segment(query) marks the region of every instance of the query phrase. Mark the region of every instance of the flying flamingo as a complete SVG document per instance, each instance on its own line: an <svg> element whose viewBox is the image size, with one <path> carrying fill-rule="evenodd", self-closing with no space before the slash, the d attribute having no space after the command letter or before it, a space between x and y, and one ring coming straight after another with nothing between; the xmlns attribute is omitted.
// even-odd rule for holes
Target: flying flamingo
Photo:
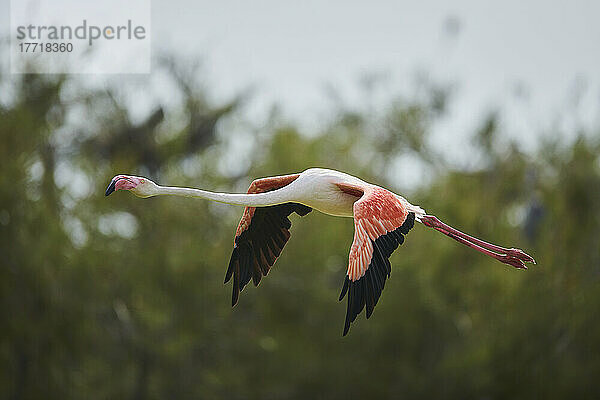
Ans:
<svg viewBox="0 0 600 400"><path fill-rule="evenodd" d="M348 295L347 309L343 334L346 335L352 322L366 307L366 319L370 317L391 272L389 257L404 241L404 237L417 221L446 235L457 241L499 261L517 268L526 269L524 262L536 263L533 258L520 249L499 247L468 235L444 223L418 206L413 205L401 196L381 187L363 181L353 176L335 170L312 168L301 173L257 179L252 182L246 194L217 193L191 188L160 186L147 178L123 175L118 175L113 178L106 191L106 196L117 190L129 190L136 196L144 198L159 195L171 195L200 198L235 205L246 206L236 232L233 250L225 278L225 284L233 277L232 307L237 303L240 291L252 280L255 286L268 274L289 238L291 223L288 217L294 212L304 217L314 209L329 215L354 218L355 232L349 255L349 263L339 300Z"/></svg>

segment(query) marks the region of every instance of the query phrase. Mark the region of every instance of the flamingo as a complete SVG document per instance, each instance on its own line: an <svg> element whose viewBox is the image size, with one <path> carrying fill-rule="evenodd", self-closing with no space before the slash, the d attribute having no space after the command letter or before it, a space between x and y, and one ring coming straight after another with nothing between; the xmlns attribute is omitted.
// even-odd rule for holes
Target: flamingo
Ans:
<svg viewBox="0 0 600 400"><path fill-rule="evenodd" d="M330 169L310 168L301 173L256 179L251 184L246 194L218 193L193 188L161 186L144 177L118 175L113 178L105 192L106 197L117 190L127 190L142 198L160 195L172 195L205 199L245 207L235 234L233 249L225 277L225 284L233 278L232 307L238 302L239 294L252 278L255 287L268 274L290 237L291 222L288 217L293 213L303 217L315 209L328 215L354 218L354 237L349 254L349 261L339 301L347 295L347 306L343 335L347 334L351 324L364 308L367 319L371 316L391 271L390 256L404 241L404 237L413 227L416 221L501 262L519 269L527 269L525 263L535 263L534 258L519 249L500 247L464 233L446 224L436 217L428 214L420 207L412 204L403 197L384 188L364 181L348 174Z"/></svg>

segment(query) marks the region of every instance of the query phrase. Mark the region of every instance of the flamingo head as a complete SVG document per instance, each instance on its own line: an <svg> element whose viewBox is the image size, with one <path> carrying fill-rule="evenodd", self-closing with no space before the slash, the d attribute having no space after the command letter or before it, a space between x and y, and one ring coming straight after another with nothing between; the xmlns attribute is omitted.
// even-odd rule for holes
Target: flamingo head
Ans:
<svg viewBox="0 0 600 400"><path fill-rule="evenodd" d="M142 177L123 175L116 175L111 181L105 192L105 197L116 191L121 190L127 190L139 197L144 198L153 196L157 194L158 185L149 179Z"/></svg>

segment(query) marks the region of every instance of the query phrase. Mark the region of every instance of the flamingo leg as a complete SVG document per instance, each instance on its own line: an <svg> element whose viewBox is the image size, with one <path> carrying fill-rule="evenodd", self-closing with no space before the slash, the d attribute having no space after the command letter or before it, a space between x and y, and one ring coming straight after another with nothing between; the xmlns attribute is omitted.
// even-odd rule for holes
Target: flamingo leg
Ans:
<svg viewBox="0 0 600 400"><path fill-rule="evenodd" d="M494 258L503 263L511 265L517 268L527 268L523 262L531 262L535 264L535 260L529 255L519 249L513 248L506 248L489 243L462 232L444 223L434 216L430 215L421 216L421 222L426 226L433 228L449 237L482 253Z"/></svg>

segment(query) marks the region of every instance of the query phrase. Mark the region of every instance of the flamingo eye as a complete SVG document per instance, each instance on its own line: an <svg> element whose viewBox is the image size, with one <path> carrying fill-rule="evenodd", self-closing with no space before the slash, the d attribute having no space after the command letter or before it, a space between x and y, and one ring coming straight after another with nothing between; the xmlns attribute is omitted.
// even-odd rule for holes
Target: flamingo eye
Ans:
<svg viewBox="0 0 600 400"><path fill-rule="evenodd" d="M143 179L141 179L140 182L143 183L146 181Z"/></svg>

